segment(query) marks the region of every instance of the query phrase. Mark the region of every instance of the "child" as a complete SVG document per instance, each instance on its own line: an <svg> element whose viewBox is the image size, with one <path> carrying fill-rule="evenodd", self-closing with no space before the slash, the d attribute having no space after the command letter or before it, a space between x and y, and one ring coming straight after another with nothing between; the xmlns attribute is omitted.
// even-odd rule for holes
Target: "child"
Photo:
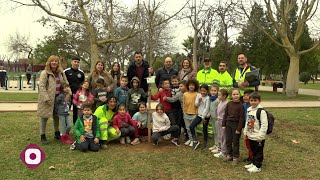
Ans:
<svg viewBox="0 0 320 180"><path fill-rule="evenodd" d="M235 165L238 163L238 159L240 154L239 149L239 140L241 135L240 133L243 127L244 109L240 101L240 90L238 89L235 89L231 90L231 96L232 100L227 103L222 123L222 128L225 129L226 135L226 139L227 155L224 159L224 161L232 161L232 164Z"/></svg>
<svg viewBox="0 0 320 180"><path fill-rule="evenodd" d="M187 81L186 86L188 91L183 94L183 106L184 120L189 138L191 138L189 140L185 142L185 145L189 145L189 146L193 147L193 142L192 135L190 129L190 125L195 118L198 113L198 110L196 106L195 105L196 98L198 89L199 89L199 83L198 81L194 79L191 79Z"/></svg>
<svg viewBox="0 0 320 180"><path fill-rule="evenodd" d="M145 102L140 102L138 106L139 110L139 112L136 112L132 118L133 120L138 122L137 127L138 125L138 134L140 137L147 136L148 136L148 127L147 129L148 121L148 114L146 110L146 106Z"/></svg>
<svg viewBox="0 0 320 180"><path fill-rule="evenodd" d="M261 172L261 168L263 159L263 151L265 143L265 139L268 126L267 114L263 109L261 112L260 119L260 123L256 116L257 112L258 109L263 107L260 105L261 99L260 93L254 92L250 95L250 103L251 107L248 108L247 115L247 122L245 126L244 133L245 138L249 140L251 149L253 154L252 159L252 163L248 165L244 165L248 172Z"/></svg>
<svg viewBox="0 0 320 180"><path fill-rule="evenodd" d="M105 103L107 99L107 92L108 91L104 90L104 83L105 85L104 79L100 78L96 81L97 88L93 91L94 100L95 104L95 109L104 104L105 104Z"/></svg>
<svg viewBox="0 0 320 180"><path fill-rule="evenodd" d="M133 116L137 111L138 113L138 105L141 101L141 98L145 98L148 96L140 86L140 82L138 77L133 77L130 83L132 88L130 90L129 88L126 104L126 106L128 109L130 116Z"/></svg>
<svg viewBox="0 0 320 180"><path fill-rule="evenodd" d="M81 85L79 90L74 94L73 99L73 104L77 106L78 110L78 117L81 116L82 116L83 105L89 103L89 104L93 104L94 100L94 97L89 90L89 83L88 81L84 81Z"/></svg>
<svg viewBox="0 0 320 180"><path fill-rule="evenodd" d="M166 97L172 97L172 93L170 87L170 81L167 79L166 79L162 81L162 90L160 90L154 95L152 96L151 94L151 100L155 100L154 101L159 99L161 104L163 104L164 108L164 112L168 115L169 119L170 119L171 125L176 125L175 120L173 112L171 111L172 109L171 103L170 103L166 101L165 100Z"/></svg>
<svg viewBox="0 0 320 180"><path fill-rule="evenodd" d="M177 108L177 120L176 122L179 127L179 129L183 128L184 129L185 137L184 142L188 141L189 139L187 131L183 118L183 95L185 91L186 93L186 81L184 80L179 82L179 92L178 92L174 95L171 97L166 97L165 99L167 102L174 103L174 102L179 101L180 103L180 108ZM180 112L180 116L179 114ZM182 118L179 118L180 117Z"/></svg>
<svg viewBox="0 0 320 180"><path fill-rule="evenodd" d="M69 86L70 85L64 84L63 87L63 93L59 94L55 99L55 106L59 117L61 130L61 136L60 141L64 144L71 144L74 142L69 138L69 134L71 127L69 108L71 103L71 90Z"/></svg>
<svg viewBox="0 0 320 180"><path fill-rule="evenodd" d="M100 129L98 120L96 116L92 114L92 109L91 104L84 104L82 108L82 110L83 116L79 116L76 122L74 127L74 131L77 137L77 147L79 147L80 151L85 152L89 150L96 152L99 150L100 146L99 147Z"/></svg>
<svg viewBox="0 0 320 180"><path fill-rule="evenodd" d="M210 105L210 99L208 95L209 88L207 84L202 84L200 87L200 93L197 94L195 102L195 105L198 109L198 114L194 120L192 122L190 126L190 130L192 135L193 143L193 147L192 145L193 150L197 150L196 149L200 143L197 138L196 135L195 129L198 124L202 122L203 124L203 131L202 129L203 135L203 140L204 140L202 149L204 149L207 147L208 133L208 124L209 118L206 117L209 111Z"/></svg>
<svg viewBox="0 0 320 180"><path fill-rule="evenodd" d="M218 94L219 88L220 87L215 84L212 84L210 88L210 97L209 95L210 101L210 106L208 116L210 117L210 121L211 121L214 134L214 146L210 147L209 150L214 153L217 153L219 149L219 139L218 141L219 128L217 118L217 107L219 103Z"/></svg>
<svg viewBox="0 0 320 180"><path fill-rule="evenodd" d="M250 94L254 91L250 90L246 90L245 92L244 90L243 100L244 104L243 102L244 112L244 121L243 126L244 128L246 123L247 117L247 111L250 106L250 100L249 98ZM248 162L251 163L252 161L252 153L249 142L249 141L250 140L245 138L245 144L248 150L248 157L243 160L244 162Z"/></svg>
<svg viewBox="0 0 320 180"><path fill-rule="evenodd" d="M125 105L124 104L120 104L118 108L118 114L114 116L113 121L113 126L118 134L121 132L120 141L121 144L125 144L126 143L134 145L139 144L140 142L138 138L138 135L137 122L132 120L130 115L126 111ZM134 139L131 143L131 139L134 138Z"/></svg>
<svg viewBox="0 0 320 180"><path fill-rule="evenodd" d="M120 80L120 85L117 89L116 87L115 93L115 97L116 97L118 101L118 105L122 104L126 104L127 99L128 95L128 92L129 90L127 86L128 84L128 78L126 76L122 76Z"/></svg>
<svg viewBox="0 0 320 180"><path fill-rule="evenodd" d="M224 158L227 152L226 148L226 144L225 131L226 130L222 129L222 123L225 112L226 104L227 106L228 91L225 89L221 89L220 91L219 89L218 95L219 103L216 110L217 118L217 122L218 122L215 126L219 128L218 133L219 141L218 139L219 144L217 152L214 155L214 157L219 158Z"/></svg>
<svg viewBox="0 0 320 180"><path fill-rule="evenodd" d="M177 146L181 145L180 144L178 137L179 135L179 127L176 125L170 126L170 121L168 117L164 112L164 107L163 105L159 103L156 107L156 111L152 113L153 125L152 131L153 131L152 137L153 145L158 145L158 141L160 136L163 136L167 134L171 134L174 137L171 142Z"/></svg>

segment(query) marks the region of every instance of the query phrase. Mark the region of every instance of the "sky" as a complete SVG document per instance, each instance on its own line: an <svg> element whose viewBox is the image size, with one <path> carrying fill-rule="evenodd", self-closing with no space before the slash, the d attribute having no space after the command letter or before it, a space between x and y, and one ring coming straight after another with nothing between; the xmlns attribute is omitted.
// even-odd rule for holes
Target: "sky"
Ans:
<svg viewBox="0 0 320 180"><path fill-rule="evenodd" d="M9 38L10 36L14 36L17 32L21 35L29 37L30 43L33 47L36 47L36 44L41 42L45 35L50 35L54 32L50 29L42 26L37 20L46 15L40 8L34 7L24 7L14 8L14 5L7 0L0 0L0 20L1 24L0 33L0 57L4 55L11 57L11 55L8 51L8 47L7 49ZM176 22L173 34L176 38L175 41L179 49L178 49L181 53L183 39L186 39L188 35L192 34L192 28L188 24L184 23L180 23ZM165 11L171 14L179 9L187 0L179 0L171 1L173 0L168 0L164 2ZM130 6L134 6L131 0L122 0L124 4ZM27 0L24 1L28 2Z"/></svg>

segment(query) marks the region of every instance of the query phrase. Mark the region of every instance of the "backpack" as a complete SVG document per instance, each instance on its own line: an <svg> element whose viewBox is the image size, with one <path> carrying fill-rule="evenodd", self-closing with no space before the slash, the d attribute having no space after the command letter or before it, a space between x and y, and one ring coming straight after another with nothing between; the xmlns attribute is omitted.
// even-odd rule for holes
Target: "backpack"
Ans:
<svg viewBox="0 0 320 180"><path fill-rule="evenodd" d="M266 112L267 116L268 126L266 134L270 134L272 133L274 124L275 118L271 113L262 108L258 108L257 113L256 111L256 116L259 121L259 125L261 126L260 115L261 115L261 111L264 110Z"/></svg>

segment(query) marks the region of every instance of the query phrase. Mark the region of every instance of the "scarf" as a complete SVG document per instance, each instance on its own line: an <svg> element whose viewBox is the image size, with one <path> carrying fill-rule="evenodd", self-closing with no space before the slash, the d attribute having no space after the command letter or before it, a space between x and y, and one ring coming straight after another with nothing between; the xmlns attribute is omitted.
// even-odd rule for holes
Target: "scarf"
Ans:
<svg viewBox="0 0 320 180"><path fill-rule="evenodd" d="M218 96L216 95L214 96L210 95L210 101L213 102L217 99Z"/></svg>

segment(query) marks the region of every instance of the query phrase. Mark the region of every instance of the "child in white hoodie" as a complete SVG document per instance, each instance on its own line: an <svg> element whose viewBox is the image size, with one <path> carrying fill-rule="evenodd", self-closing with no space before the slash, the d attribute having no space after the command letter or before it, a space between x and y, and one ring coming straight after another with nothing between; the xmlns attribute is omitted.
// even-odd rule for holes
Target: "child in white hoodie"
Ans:
<svg viewBox="0 0 320 180"><path fill-rule="evenodd" d="M156 111L152 113L153 126L152 131L153 131L152 136L153 145L158 145L158 141L160 137L171 133L171 135L173 138L172 143L176 145L177 146L181 145L180 144L178 137L180 133L179 126L177 125L170 126L170 122L169 118L164 111L164 107L163 105L159 103L156 107Z"/></svg>
<svg viewBox="0 0 320 180"><path fill-rule="evenodd" d="M247 120L245 125L244 134L245 138L249 138L250 147L252 151L253 155L252 163L244 166L248 172L254 172L252 173L261 172L261 168L263 159L264 158L263 153L264 146L265 142L266 132L267 132L268 124L267 115L265 110L262 110L260 115L260 119L261 120L257 119L257 110L260 108L264 108L260 105L261 99L260 93L254 92L250 95L250 103L251 107L248 108L247 113Z"/></svg>

